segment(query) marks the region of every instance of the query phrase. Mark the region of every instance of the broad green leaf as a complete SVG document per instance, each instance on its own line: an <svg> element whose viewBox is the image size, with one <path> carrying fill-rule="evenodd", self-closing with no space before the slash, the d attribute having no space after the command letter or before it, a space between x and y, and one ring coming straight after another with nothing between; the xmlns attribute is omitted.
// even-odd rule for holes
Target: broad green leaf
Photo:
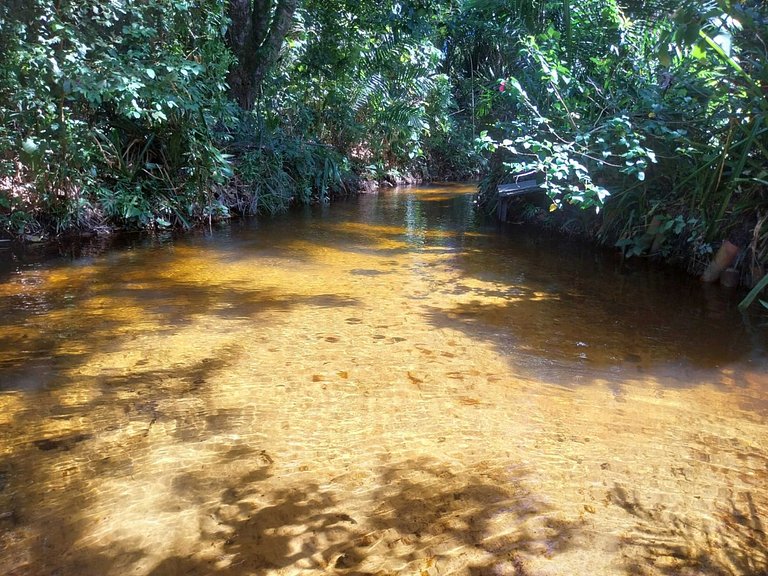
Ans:
<svg viewBox="0 0 768 576"><path fill-rule="evenodd" d="M39 145L31 138L26 138L22 144L22 148L24 152L31 155L38 151Z"/></svg>

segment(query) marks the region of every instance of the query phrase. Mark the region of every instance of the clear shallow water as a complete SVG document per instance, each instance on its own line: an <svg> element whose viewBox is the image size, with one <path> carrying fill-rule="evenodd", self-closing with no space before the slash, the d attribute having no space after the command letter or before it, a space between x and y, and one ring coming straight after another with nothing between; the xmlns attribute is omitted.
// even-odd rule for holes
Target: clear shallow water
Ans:
<svg viewBox="0 0 768 576"><path fill-rule="evenodd" d="M711 575L768 574L768 389L764 327L745 325L735 311L735 295L665 272L651 272L531 231L483 226L475 214L467 186L408 189L167 242L139 241L108 251L87 248L75 257L41 259L0 252L0 478L0 574L340 574Z"/></svg>

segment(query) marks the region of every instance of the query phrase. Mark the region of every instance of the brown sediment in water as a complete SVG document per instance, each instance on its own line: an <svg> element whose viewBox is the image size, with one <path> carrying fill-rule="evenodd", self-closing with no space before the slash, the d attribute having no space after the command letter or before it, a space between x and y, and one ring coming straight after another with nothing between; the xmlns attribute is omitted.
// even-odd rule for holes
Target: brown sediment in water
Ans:
<svg viewBox="0 0 768 576"><path fill-rule="evenodd" d="M3 298L0 361L0 574L224 575L324 573L354 574L681 575L765 574L768 569L768 448L768 386L763 364L753 356L756 334L744 333L727 311L715 313L684 288L617 274L607 262L570 253L558 258L547 245L476 226L462 188L439 188L370 197L305 219L293 216L221 238L192 238L166 245L117 251L71 265L42 265L10 276L0 287Z"/></svg>

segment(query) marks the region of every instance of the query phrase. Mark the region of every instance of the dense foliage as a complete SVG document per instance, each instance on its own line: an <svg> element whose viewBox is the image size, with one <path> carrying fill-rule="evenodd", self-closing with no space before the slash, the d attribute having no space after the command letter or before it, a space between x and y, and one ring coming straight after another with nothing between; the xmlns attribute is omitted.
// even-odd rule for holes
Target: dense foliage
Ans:
<svg viewBox="0 0 768 576"><path fill-rule="evenodd" d="M696 269L725 238L735 242L752 262L742 270L756 280L762 275L768 236L762 227L768 207L766 188L768 139L765 127L768 78L766 63L766 7L758 2L740 4L721 2L689 2L671 9L642 3L624 10L615 2L568 4L565 17L563 4L542 4L545 16L528 36L520 37L514 51L518 59L502 72L494 99L499 118L483 136L483 144L503 160L504 170L488 181L487 193L499 178L513 174L535 173L555 205L572 204L604 211L588 231L621 247L627 255L657 254L683 257Z"/></svg>
<svg viewBox="0 0 768 576"><path fill-rule="evenodd" d="M738 266L744 281L757 283L768 258L768 127L767 6L758 0L685 0L674 5L658 2L527 0L131 0L9 0L0 6L0 229L27 238L79 229L186 226L236 213L283 210L288 204L321 201L356 188L353 175L394 182L409 174L424 178L467 178L486 173L480 198L493 209L497 183L524 174L539 180L556 215L583 208L576 220L583 233L620 247L627 256L656 255L684 260L694 269L702 267L724 239L740 247ZM551 219L546 207L524 206L527 216Z"/></svg>
<svg viewBox="0 0 768 576"><path fill-rule="evenodd" d="M4 60L0 69L0 152L2 178L0 225L14 232L28 234L45 228L61 231L71 227L105 226L109 223L168 226L175 223L188 225L202 213L220 209L211 195L212 184L224 182L231 170L215 141L214 127L228 117L225 78L231 60L220 34L227 25L222 3L179 0L149 0L128 6L124 1L66 0L54 3L47 0L19 1L0 6Z"/></svg>

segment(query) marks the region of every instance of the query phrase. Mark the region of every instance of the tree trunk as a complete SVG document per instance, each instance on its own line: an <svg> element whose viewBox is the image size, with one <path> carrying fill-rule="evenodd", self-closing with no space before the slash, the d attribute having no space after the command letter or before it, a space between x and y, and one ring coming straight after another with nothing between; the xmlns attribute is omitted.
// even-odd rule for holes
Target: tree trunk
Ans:
<svg viewBox="0 0 768 576"><path fill-rule="evenodd" d="M229 13L232 23L228 32L228 39L230 46L238 61L230 72L229 79L231 93L243 109L248 110L252 109L264 78L269 69L277 60L286 35L290 29L299 0L276 0L276 5L274 0L229 0Z"/></svg>

